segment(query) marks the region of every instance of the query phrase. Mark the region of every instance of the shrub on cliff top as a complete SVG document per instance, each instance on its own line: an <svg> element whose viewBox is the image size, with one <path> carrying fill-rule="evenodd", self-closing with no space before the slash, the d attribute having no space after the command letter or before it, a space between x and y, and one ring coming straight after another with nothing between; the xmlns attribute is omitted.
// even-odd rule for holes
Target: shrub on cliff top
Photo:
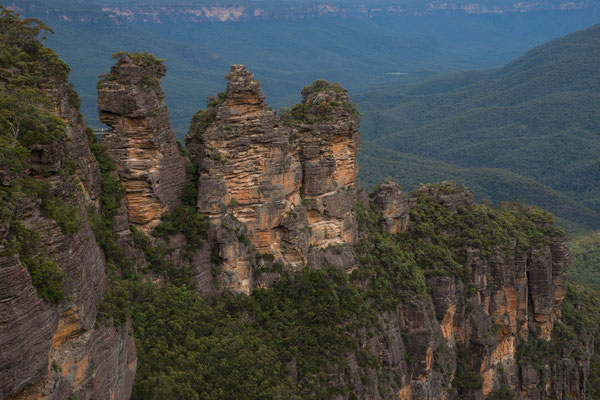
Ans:
<svg viewBox="0 0 600 400"><path fill-rule="evenodd" d="M139 65L149 66L160 65L164 64L165 60L157 58L154 54L147 52L128 52L122 51L113 54L112 57L117 60L117 65L124 63L129 60L133 62L134 64Z"/></svg>
<svg viewBox="0 0 600 400"><path fill-rule="evenodd" d="M310 85L304 87L301 92L302 96L306 97L310 95L327 89L332 90L340 94L347 94L347 91L340 83L336 82L332 84L327 81L323 79L318 79Z"/></svg>

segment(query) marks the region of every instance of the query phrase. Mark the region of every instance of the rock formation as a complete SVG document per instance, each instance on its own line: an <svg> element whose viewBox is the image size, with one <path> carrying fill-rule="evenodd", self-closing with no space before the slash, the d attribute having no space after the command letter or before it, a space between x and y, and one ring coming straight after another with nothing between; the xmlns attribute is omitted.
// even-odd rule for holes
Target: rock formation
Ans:
<svg viewBox="0 0 600 400"><path fill-rule="evenodd" d="M61 225L44 213L40 199L29 198L16 205L12 213L10 225L0 228L0 338L0 399L69 399L74 395L81 399L128 398L131 392L136 365L136 351L130 322L118 331L114 326L97 326L98 307L106 288L106 269L104 256L94 237L85 212L89 204L99 206L101 181L97 163L90 152L85 134L85 124L77 109L69 101L65 82L57 82L49 92L58 116L65 121L65 133L68 139L61 137L51 144L31 145L30 175L41 185L47 185L48 196L60 204L70 204L77 224L73 231L65 231ZM52 261L66 277L60 288L64 293L64 299L56 304L51 304L41 298L26 267L25 259L33 256ZM39 246L35 248L35 254L22 258L14 249L15 229L29 229L39 240ZM76 163L75 174L64 173L69 161ZM38 240L29 239L26 246L34 246Z"/></svg>
<svg viewBox="0 0 600 400"><path fill-rule="evenodd" d="M297 268L310 263L310 258L321 264L328 263L321 254L311 256L315 248L353 244L356 239L356 225L352 210L356 199L358 167L356 157L360 148L357 117L345 91L338 85L331 85L323 81L305 92L303 103L295 108L298 113L281 118L267 106L259 84L243 65L233 65L228 78L227 92L210 101L208 109L197 113L192 120L192 127L186 138L186 144L195 157L199 168L198 195L198 211L209 217L223 263L227 284L232 289L249 293L253 286L253 257L248 256L248 246L237 240L226 240L223 230L230 231L232 225L224 222L227 214L245 226L247 237L258 253L271 255L277 263L290 268ZM352 256L341 259L349 267L355 263Z"/></svg>
<svg viewBox="0 0 600 400"><path fill-rule="evenodd" d="M490 254L471 246L464 246L461 250L464 256L464 268L468 275L467 281L438 273L431 273L427 279L437 320L432 321L425 312L417 319L430 326L410 327L409 342L403 344L424 368L420 373L425 379L412 380L400 392L411 399L427 394L432 398L453 397L436 383L439 371L432 369L432 360L444 356L444 352L465 348L471 356L468 366L483 376L483 388L481 392L473 391L470 395L480 398L503 385L517 389L525 400L575 394L583 397L583 386L577 375L559 380L552 380L548 386L540 390L538 382L540 378L538 370L518 358L517 345L526 341L530 331L537 331L542 340L550 340L554 324L560 315L560 304L565 296L565 270L570 261L568 250L563 238L550 232L536 247L522 248L514 242L509 249L495 248ZM446 182L439 185L423 185L412 195L404 196L396 184L383 182L372 194L372 203L382 211L384 227L394 233L408 222L407 210L415 207L422 195L454 214L476 207L472 196L465 188ZM443 353L437 346L445 342ZM456 233L448 232L442 234L450 236Z"/></svg>
<svg viewBox="0 0 600 400"><path fill-rule="evenodd" d="M181 201L181 193L185 180L185 159L179 155L173 132L169 123L169 116L165 101L165 96L160 86L160 81L167 71L161 61L146 53L120 54L109 75L101 77L99 84L98 106L101 121L112 129L103 139L117 167L120 178L126 189L127 210L129 222L147 232L157 224L164 213L177 207Z"/></svg>
<svg viewBox="0 0 600 400"><path fill-rule="evenodd" d="M302 192L307 205L311 244L318 247L324 247L346 243L353 244L356 240L356 223L353 211L358 185L358 164L357 157L360 150L360 135L357 129L359 124L356 109L349 100L347 92L337 83L331 85L325 81L319 80L303 90L303 101L292 110L294 130L293 135L297 137L303 173L303 185Z"/></svg>
<svg viewBox="0 0 600 400"><path fill-rule="evenodd" d="M397 183L392 181L384 181L375 188L371 193L373 204L381 210L384 221L384 229L391 233L400 233L406 231L408 227L410 206L406 197Z"/></svg>

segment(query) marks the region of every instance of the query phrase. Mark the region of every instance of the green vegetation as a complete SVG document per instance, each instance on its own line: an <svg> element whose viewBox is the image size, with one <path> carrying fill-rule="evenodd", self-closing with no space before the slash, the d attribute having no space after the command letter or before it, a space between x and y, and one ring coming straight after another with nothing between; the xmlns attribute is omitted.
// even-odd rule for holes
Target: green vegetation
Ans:
<svg viewBox="0 0 600 400"><path fill-rule="evenodd" d="M344 324L351 332L365 311L358 292L343 272L334 269L319 271L306 270L293 274L286 274L271 290L258 290L250 297L233 298L226 295L207 300L200 297L189 287L167 285L161 289L150 286L142 287L139 295L147 300L134 307L134 325L138 347L139 367L132 399L158 397L165 399L195 398L199 399L228 398L250 399L261 398L327 398L336 393L345 393L345 388L328 385L322 370L324 364L342 362L344 352L355 347L353 340L337 327ZM295 368L299 382L295 385L290 378L291 368Z"/></svg>
<svg viewBox="0 0 600 400"><path fill-rule="evenodd" d="M195 133L197 135L202 135L206 130L216 119L216 114L218 106L225 102L226 98L226 93L221 92L215 97L211 96L207 97L207 110L198 110L194 115L191 120L190 125L190 131Z"/></svg>
<svg viewBox="0 0 600 400"><path fill-rule="evenodd" d="M323 79L318 79L310 85L304 87L302 91L303 101L293 106L291 110L286 108L281 108L279 114L286 126L291 126L295 124L309 124L327 121L335 111L340 108L358 120L359 114L356 105L348 99L348 92L337 82L332 84ZM330 92L325 100L318 103L313 100L308 104L307 98L322 91L326 91ZM294 142L294 137L290 137L290 143ZM318 135L318 132L313 132L314 135Z"/></svg>
<svg viewBox="0 0 600 400"><path fill-rule="evenodd" d="M240 204L239 203L236 198L232 198L229 203L228 206L230 208L234 208L239 207Z"/></svg>
<svg viewBox="0 0 600 400"><path fill-rule="evenodd" d="M487 396L486 399L489 400L516 400L517 398L515 393L513 389L505 385L501 385L499 389L494 391Z"/></svg>
<svg viewBox="0 0 600 400"><path fill-rule="evenodd" d="M600 398L600 355L597 350L600 345L600 258L598 254L600 243L599 233L595 232L588 235L579 237L571 241L570 245L573 262L572 266L567 270L567 280L575 283L568 286L567 296L562 306L563 322L573 329L575 335L584 338L592 336L595 350L590 362L590 373L587 380L586 393L589 399Z"/></svg>
<svg viewBox="0 0 600 400"><path fill-rule="evenodd" d="M13 251L17 252L21 261L27 268L30 274L33 286L35 287L40 297L45 301L52 304L59 304L64 298L64 293L62 284L66 276L64 272L58 269L55 262L39 255L40 241L39 234L33 230L27 228L19 221L12 221L10 228L10 237L9 248Z"/></svg>
<svg viewBox="0 0 600 400"><path fill-rule="evenodd" d="M592 233L575 238L569 243L573 261L572 265L567 271L569 281L574 281L580 283L584 283L592 287L600 288L600 232L597 231Z"/></svg>
<svg viewBox="0 0 600 400"><path fill-rule="evenodd" d="M98 163L101 173L102 193L100 214L96 213L96 210L92 206L88 211L88 220L98 242L102 248L109 265L109 271L114 270L118 265L123 270L128 269L130 270L134 267L132 261L123 257L122 252L115 241L114 225L116 216L125 195L125 189L122 185L116 173L116 169L108 154L106 146L98 142L97 138L93 135L91 129L87 129L87 134L91 152L95 157ZM109 280L114 277L109 273Z"/></svg>
<svg viewBox="0 0 600 400"><path fill-rule="evenodd" d="M457 363L455 376L452 382L452 386L456 388L461 395L474 390L481 389L483 385L483 376L475 371L472 366L470 353L468 349L464 347L457 347Z"/></svg>
<svg viewBox="0 0 600 400"><path fill-rule="evenodd" d="M36 258L23 260L32 278L32 283L37 290L41 298L48 303L56 304L60 302L64 299L64 292L62 286L62 284L66 276L65 272L59 270L55 262L42 257L34 257Z"/></svg>
<svg viewBox="0 0 600 400"><path fill-rule="evenodd" d="M55 220L61 229L62 233L66 235L70 235L76 232L79 228L80 219L79 212L74 206L67 203L63 200L55 197L41 199L43 200L41 209L44 216Z"/></svg>
<svg viewBox="0 0 600 400"><path fill-rule="evenodd" d="M460 249L465 247L478 248L483 256L489 257L497 251L512 252L516 248L521 250L540 247L546 244L549 237L565 235L561 229L553 225L554 221L552 215L538 208L525 206L514 203L502 203L496 208L475 204L468 206L459 204L455 213L441 205L434 196L415 190L412 195L416 198L416 203L411 209L410 216L411 224L409 230L402 234L405 251L412 253L417 265L424 270L426 275L449 275L463 280L466 285L470 281L462 268L466 260ZM450 182L445 182L441 184L429 185L429 190L434 192L438 190L445 195L455 195L459 198L470 198L470 192Z"/></svg>
<svg viewBox="0 0 600 400"><path fill-rule="evenodd" d="M355 97L365 115L362 126L364 138L372 140L380 148L388 149L385 155L373 152L366 157L377 157L372 163L361 164L361 179L373 182L390 175L396 177L404 186L414 187L414 181L452 178L470 185L479 197L485 196L495 202L507 200L534 203L536 198L548 196L540 205L553 211L560 217L589 229L600 227L600 178L597 155L600 151L598 109L600 105L600 77L596 67L600 52L600 27L596 26L537 47L505 66L495 70L454 74L410 87L393 87ZM420 163L420 170L412 171L398 168L395 162L410 154L414 163ZM506 193L506 189L496 183L500 180L510 181L516 193Z"/></svg>
<svg viewBox="0 0 600 400"><path fill-rule="evenodd" d="M115 53L111 56L117 60L117 64L123 64L126 60L130 60L137 65L150 66L163 65L165 60L157 58L154 54L147 52L131 52L122 51Z"/></svg>
<svg viewBox="0 0 600 400"><path fill-rule="evenodd" d="M195 206L182 205L171 213L167 213L161 220L160 224L155 227L152 233L153 236L168 240L169 236L174 234L181 233L186 237L186 244L184 250L184 254L189 260L197 250L201 248L204 243L203 239L207 238L208 223L204 217L197 213Z"/></svg>

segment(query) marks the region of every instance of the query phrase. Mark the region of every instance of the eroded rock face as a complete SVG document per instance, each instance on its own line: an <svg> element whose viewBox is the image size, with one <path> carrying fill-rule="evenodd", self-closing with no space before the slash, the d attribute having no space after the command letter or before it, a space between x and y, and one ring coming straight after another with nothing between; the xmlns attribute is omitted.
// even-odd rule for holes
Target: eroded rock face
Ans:
<svg viewBox="0 0 600 400"><path fill-rule="evenodd" d="M353 209L358 188L358 164L357 159L361 143L358 128L359 122L353 104L349 102L348 93L338 84L330 85L322 81L318 81L303 90L303 102L291 113L296 117L294 134L297 135L303 171L303 194L306 201L310 231L310 243L318 248L345 243L352 244L356 241L357 228Z"/></svg>
<svg viewBox="0 0 600 400"><path fill-rule="evenodd" d="M96 327L98 307L106 288L105 258L91 230L86 211L89 205L98 205L101 188L98 166L90 152L85 134L85 123L76 108L69 102L65 84L58 83L50 93L55 104L57 115L65 121L67 138L59 138L53 145L33 146L29 173L38 183L47 185L49 194L60 203L73 205L78 223L74 232L64 232L56 221L43 215L40 200L28 200L17 204L11 216L11 223L18 223L40 236L35 255L55 262L57 267L66 277L62 284L64 299L57 304L49 304L41 298L24 263L9 243L12 234L4 225L0 231L0 385L0 399L69 399L74 395L81 399L102 399L127 398L131 392L136 364L136 353L129 323L121 332L112 326ZM75 175L60 173L69 159L76 164Z"/></svg>
<svg viewBox="0 0 600 400"><path fill-rule="evenodd" d="M169 116L165 101L165 96L160 86L160 80L166 74L166 69L162 63L148 55L131 55L122 54L99 89L98 104L100 120L113 129L101 140L109 147L109 152L117 167L120 178L126 189L127 208L129 222L147 232L157 224L164 213L180 205L182 188L185 182L185 159L179 154L173 133L169 123Z"/></svg>
<svg viewBox="0 0 600 400"><path fill-rule="evenodd" d="M543 246L521 249L514 243L509 251L498 248L490 254L483 254L481 250L467 246L462 249L465 261L464 267L469 275L469 288L460 280L447 276L430 276L427 280L441 332L450 347L465 347L471 355L471 367L483 376L483 390L469 393L477 399L499 388L501 384L517 389L525 399L547 398L560 393L559 397L575 392L582 396L580 379L568 379L552 381L549 386L540 392L538 370L518 363L517 350L518 344L527 340L530 330L538 331L542 340L550 340L554 324L560 315L560 304L565 296L565 270L570 261L567 247L562 237L548 235ZM474 206L472 195L450 183L446 182L435 187L421 186L417 192L428 194L454 214L461 207L469 208Z"/></svg>
<svg viewBox="0 0 600 400"><path fill-rule="evenodd" d="M95 240L85 216L85 201L82 196L79 210L81 219L80 228L72 235L64 235L55 221L42 217L37 204L31 204L22 208L17 216L22 223L39 233L43 246L41 252L49 259L55 260L58 268L66 273L67 278L62 285L66 299L57 305L48 304L41 299L33 285L29 273L16 254L0 257L0 296L3 304L0 314L0 341L2 348L0 359L0 397L20 399L68 399L74 392L81 398L110 398L109 393L121 396L129 396L135 374L136 353L130 326L124 329L130 334L118 333L114 327L95 328L97 308L106 286L104 257ZM58 182L54 190L68 198L77 185L76 178ZM108 352L118 350L118 356L106 358Z"/></svg>
<svg viewBox="0 0 600 400"><path fill-rule="evenodd" d="M207 110L198 112L192 121L192 128L186 138L186 144L195 157L199 168L198 212L208 216L222 256L224 270L236 276L225 280L235 283L232 288L249 293L253 286L253 258L236 239L225 240L223 223L227 214L245 224L248 238L258 253L273 255L275 262L296 269L309 262L309 249L354 243L356 239L356 224L353 209L356 198L358 168L356 158L360 145L357 116L340 105L349 103L347 94L341 87L332 85L310 94L306 94L301 107L310 118L310 123L282 119L266 105L260 85L243 65L233 65L228 79L227 91L211 101ZM330 107L337 101L340 107Z"/></svg>
<svg viewBox="0 0 600 400"><path fill-rule="evenodd" d="M371 194L373 203L381 210L384 221L384 229L391 233L399 233L404 232L408 228L410 207L408 199L403 193L400 186L396 182L390 181L384 181L375 188Z"/></svg>
<svg viewBox="0 0 600 400"><path fill-rule="evenodd" d="M64 121L67 128L67 136L66 147L70 159L74 161L76 165L76 173L85 196L86 200L91 203L97 208L100 204L101 192L101 183L100 172L97 161L91 152L86 134L86 124L82 116L77 107L78 98L77 93L64 82L59 82L55 86L49 93L54 101L56 115Z"/></svg>

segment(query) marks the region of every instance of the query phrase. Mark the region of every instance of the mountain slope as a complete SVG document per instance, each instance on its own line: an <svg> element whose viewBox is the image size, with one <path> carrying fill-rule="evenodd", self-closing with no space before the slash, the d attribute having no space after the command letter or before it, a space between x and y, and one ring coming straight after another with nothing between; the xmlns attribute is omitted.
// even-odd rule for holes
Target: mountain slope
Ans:
<svg viewBox="0 0 600 400"><path fill-rule="evenodd" d="M12 0L12 4L26 17L40 18L51 24L56 33L46 41L73 68L72 79L82 98L82 112L93 127L99 126L94 103L96 77L109 67L110 55L119 51L149 51L166 60L169 73L165 80L165 87L174 127L182 136L188 128L189 119L207 96L219 91L223 85L222 72L229 64L242 63L251 68L262 82L273 108L292 105L299 100L297 94L306 83L321 78L342 82L353 93L359 87L396 84L403 85L420 81L437 73L476 68L490 68L506 62L532 47L553 38L588 26L597 20L598 8L563 10L530 10L526 13L510 12L502 15L465 13L462 8L465 4L458 2L456 10L406 15L388 10L399 4L367 2L363 13L360 3L343 6L337 3L319 8L311 4L302 6L276 2L241 2L247 14L253 15L251 5L265 12L266 16L220 21L217 13L210 18L195 18L189 7L201 8L198 1L156 3L152 1L127 2L54 0L50 1ZM233 19L235 7L222 4L216 8ZM425 7L423 2L414 2L414 6Z"/></svg>
<svg viewBox="0 0 600 400"><path fill-rule="evenodd" d="M550 42L534 49L504 67L489 71L454 74L406 88L390 88L358 96L359 106L368 105L362 129L366 137L384 148L445 162L467 168L501 168L531 179L571 198L575 202L596 212L600 211L600 172L598 155L600 151L600 116L597 112L600 106L600 73L596 67L600 56L600 25L588 29ZM561 218L573 219L560 210L562 202L550 206ZM586 221L574 219L590 227L598 227L600 219ZM503 197L500 193L492 192L491 197L496 200L513 200ZM518 198L526 198L528 187L524 186ZM366 170L367 175L377 173Z"/></svg>

